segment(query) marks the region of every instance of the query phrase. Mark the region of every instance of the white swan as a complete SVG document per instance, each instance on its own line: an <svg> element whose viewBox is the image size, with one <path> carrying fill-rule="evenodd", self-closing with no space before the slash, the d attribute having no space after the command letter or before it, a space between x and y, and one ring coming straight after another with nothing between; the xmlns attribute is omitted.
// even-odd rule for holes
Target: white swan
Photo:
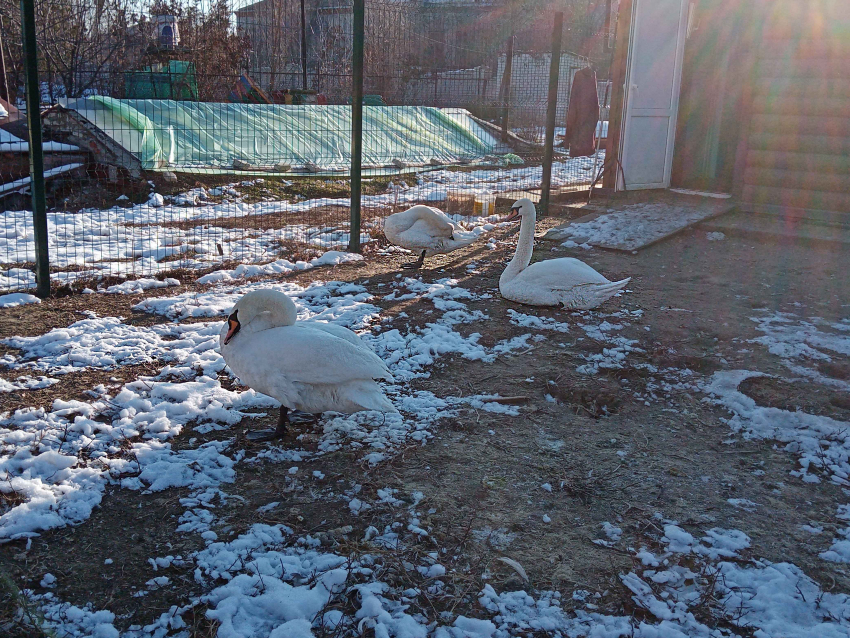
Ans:
<svg viewBox="0 0 850 638"><path fill-rule="evenodd" d="M627 284L631 277L613 283L583 261L572 258L561 258L542 261L529 265L532 256L536 217L536 210L533 202L525 197L514 204L506 221L521 218L521 226L515 255L500 277L499 286L502 297L527 305L546 306L557 306L576 309L589 309L594 308L613 296Z"/></svg>
<svg viewBox="0 0 850 638"><path fill-rule="evenodd" d="M316 414L327 411L350 413L366 410L398 412L375 381L379 379L392 380L392 376L383 361L363 343L355 333L340 326L314 321L297 321L297 308L288 296L276 290L265 289L247 293L236 303L220 333L220 349L225 361L244 384L279 401L281 405L277 430L248 435L253 440L266 440L283 436L289 421L290 409Z"/></svg>
<svg viewBox="0 0 850 638"><path fill-rule="evenodd" d="M477 239L477 235L463 230L456 225L441 210L423 205L416 205L407 210L387 216L384 223L384 233L391 243L420 253L418 261L404 264L404 268L419 268L423 265L425 257L450 252L468 245Z"/></svg>

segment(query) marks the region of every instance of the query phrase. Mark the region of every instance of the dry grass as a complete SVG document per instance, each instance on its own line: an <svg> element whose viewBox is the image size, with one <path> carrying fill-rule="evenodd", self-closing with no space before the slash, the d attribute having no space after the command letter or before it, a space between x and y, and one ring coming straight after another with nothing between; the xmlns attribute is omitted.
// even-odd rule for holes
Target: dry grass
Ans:
<svg viewBox="0 0 850 638"><path fill-rule="evenodd" d="M42 627L44 619L38 608L27 599L4 570L0 567L0 636L7 638L55 638L53 632L45 631Z"/></svg>

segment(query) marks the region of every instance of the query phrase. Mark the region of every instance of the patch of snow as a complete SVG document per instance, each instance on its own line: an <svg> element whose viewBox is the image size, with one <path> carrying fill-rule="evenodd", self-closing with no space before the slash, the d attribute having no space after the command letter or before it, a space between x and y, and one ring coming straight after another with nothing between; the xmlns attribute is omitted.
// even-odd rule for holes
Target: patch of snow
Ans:
<svg viewBox="0 0 850 638"><path fill-rule="evenodd" d="M14 381L10 381L0 378L0 392L10 392L20 390L29 390L46 388L59 382L58 379L42 376L36 378L25 375L19 377Z"/></svg>
<svg viewBox="0 0 850 638"><path fill-rule="evenodd" d="M0 295L0 308L7 308L36 303L41 303L41 299L33 295L24 293L9 293L11 294ZM6 287L0 281L0 288Z"/></svg>
<svg viewBox="0 0 850 638"><path fill-rule="evenodd" d="M821 383L842 389L850 393L850 382L825 375L816 368L817 362L832 362L835 357L844 358L850 356L850 319L845 319L835 322L830 322L817 317L803 319L793 314L781 312L770 312L751 317L758 331L765 335L751 340L750 343L757 343L767 347L770 353L780 357L784 365L795 373Z"/></svg>
<svg viewBox="0 0 850 638"><path fill-rule="evenodd" d="M738 390L738 386L746 379L762 376L762 373L742 370L716 372L703 387L709 395L708 400L729 410L733 415L727 422L734 433L742 435L746 439L764 439L775 440L785 444L783 448L799 457L800 470L792 473L804 480L810 476L817 479L812 470L826 473L833 483L844 486L850 485L850 429L847 422L835 420L830 417L757 405L755 401ZM850 527L838 531L840 538L835 541L829 551L821 553L821 558L832 561L850 563ZM850 521L850 506L841 505L837 518ZM776 347L782 352L787 352L785 341ZM743 503L731 503L739 506Z"/></svg>
<svg viewBox="0 0 850 638"><path fill-rule="evenodd" d="M336 265L363 260L362 254L333 251L329 251L307 262L299 261L294 263L284 258L271 263L254 265L250 264L242 264L232 270L219 270L203 276L196 281L200 284L205 284L229 282L240 279L269 275L286 274L297 271L311 269L318 266L327 265Z"/></svg>
<svg viewBox="0 0 850 638"><path fill-rule="evenodd" d="M569 332L569 325L547 317L541 317L524 314L508 308L508 314L510 317L510 323L527 328L532 328L540 330L551 330L564 333Z"/></svg>
<svg viewBox="0 0 850 638"><path fill-rule="evenodd" d="M154 278L143 278L134 280L127 281L121 284L112 285L100 291L109 294L137 294L150 289L180 286L180 281L173 278L167 278L163 280L159 280Z"/></svg>

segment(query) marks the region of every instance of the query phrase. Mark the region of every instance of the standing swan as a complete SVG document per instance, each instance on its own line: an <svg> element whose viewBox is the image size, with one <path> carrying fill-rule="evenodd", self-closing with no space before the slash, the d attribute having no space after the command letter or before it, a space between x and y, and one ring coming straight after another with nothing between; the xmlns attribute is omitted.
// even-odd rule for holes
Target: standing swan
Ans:
<svg viewBox="0 0 850 638"><path fill-rule="evenodd" d="M611 282L593 268L581 261L573 258L561 258L542 261L528 266L532 256L536 217L535 206L531 200L524 198L514 203L506 222L521 218L520 232L515 255L500 277L499 286L502 297L519 303L540 306L557 306L576 309L589 309L594 308L613 296L629 282L630 278L615 282Z"/></svg>
<svg viewBox="0 0 850 638"><path fill-rule="evenodd" d="M384 224L384 232L389 242L420 254L417 262L404 263L401 267L418 269L422 267L425 257L450 252L468 245L477 239L477 235L461 230L441 210L423 205L416 205L405 211L393 214L386 218Z"/></svg>
<svg viewBox="0 0 850 638"><path fill-rule="evenodd" d="M327 411L350 413L367 410L398 412L375 381L379 379L393 380L383 361L362 342L356 334L341 326L309 321L297 321L297 308L288 296L275 290L265 289L247 293L236 303L220 333L220 350L227 364L243 383L261 393L277 399L281 404L277 429L248 434L250 440L268 440L282 437L286 432L290 409L316 414Z"/></svg>

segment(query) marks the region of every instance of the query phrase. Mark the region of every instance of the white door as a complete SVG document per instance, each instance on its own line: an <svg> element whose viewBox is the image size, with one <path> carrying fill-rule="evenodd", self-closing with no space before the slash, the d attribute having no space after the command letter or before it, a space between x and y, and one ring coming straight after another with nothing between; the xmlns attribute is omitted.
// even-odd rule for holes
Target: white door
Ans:
<svg viewBox="0 0 850 638"><path fill-rule="evenodd" d="M618 188L627 190L657 188L667 188L670 184L674 141L690 0L634 0L632 19L629 57L625 87L624 131L620 156L623 170L618 176Z"/></svg>

